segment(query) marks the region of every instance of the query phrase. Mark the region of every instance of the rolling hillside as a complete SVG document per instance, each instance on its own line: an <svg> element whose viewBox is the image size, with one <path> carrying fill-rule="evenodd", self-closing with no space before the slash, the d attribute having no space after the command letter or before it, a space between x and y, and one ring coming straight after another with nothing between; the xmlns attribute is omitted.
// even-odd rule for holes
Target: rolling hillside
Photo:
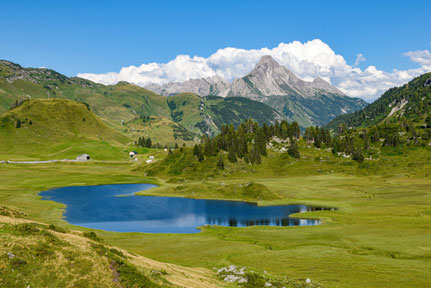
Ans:
<svg viewBox="0 0 431 288"><path fill-rule="evenodd" d="M151 137L154 143L173 144L177 142L189 142L199 138L204 133L210 134L217 133L222 124L238 123L251 117L261 123L265 122L269 123L281 118L278 113L267 105L250 100L240 100L228 98L216 98L206 99L191 93L178 94L168 97L162 96L138 86L123 82L108 86L83 79L74 77L70 78L50 69L40 68L24 68L17 64L3 60L0 63L0 114L4 113L18 101L29 99L48 99L53 98L68 99L86 103L103 120L110 126L118 131L135 140L141 136ZM150 117L155 125L140 125L141 117ZM168 125L157 125L162 122ZM161 131L155 131L158 127Z"/></svg>
<svg viewBox="0 0 431 288"><path fill-rule="evenodd" d="M133 141L107 125L83 104L74 101L62 99L45 99L41 100L27 100L17 107L0 116L0 154L7 160L10 156L27 159L31 158L40 159L53 159L74 158L78 155L84 153L90 154L94 159L120 159L124 157L123 147Z"/></svg>
<svg viewBox="0 0 431 288"><path fill-rule="evenodd" d="M429 118L431 115L431 73L427 73L414 79L408 83L400 87L392 88L385 92L381 97L371 104L360 110L353 113L340 116L328 123L327 127L334 130L338 128L341 124L354 128L361 127L369 127L384 122L392 123L404 120L412 121L420 125L426 125L425 122L427 122L431 125Z"/></svg>

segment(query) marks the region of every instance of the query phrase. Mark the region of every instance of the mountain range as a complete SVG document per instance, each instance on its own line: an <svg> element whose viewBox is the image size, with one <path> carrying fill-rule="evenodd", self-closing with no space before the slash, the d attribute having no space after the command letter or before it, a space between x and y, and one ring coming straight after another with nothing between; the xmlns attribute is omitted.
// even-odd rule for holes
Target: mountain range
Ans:
<svg viewBox="0 0 431 288"><path fill-rule="evenodd" d="M200 79L194 79L183 82L171 82L163 85L151 84L146 85L145 88L161 95L169 96L185 92L191 92L204 97L208 95L226 97L244 97L267 104L279 112L286 119L290 121L297 121L302 127L313 125L324 125L340 114L346 114L360 109L366 106L366 102L358 98L349 97L326 81L319 77L310 82L302 80L285 67L279 64L270 56L263 56L251 72L241 78L234 79L232 83L227 82L218 76Z"/></svg>
<svg viewBox="0 0 431 288"><path fill-rule="evenodd" d="M50 69L42 68L26 68L6 60L0 60L0 114L5 112L17 102L27 99L38 99L61 98L86 103L96 115L111 127L132 139L136 139L143 135L150 137L156 142L171 144L178 142L194 142L203 134L211 135L219 132L222 125L231 124L237 125L247 119L252 118L261 123L272 123L283 120L296 121L303 127L314 125L325 125L338 115L358 110L366 105L365 101L347 96L327 82L320 78L316 78L311 82L303 81L285 67L278 64L271 56L264 56L250 73L229 83L216 76L210 78L191 80L180 83L170 83L160 86L152 84L145 88L125 82L120 82L114 85L104 85L76 77L68 77Z"/></svg>

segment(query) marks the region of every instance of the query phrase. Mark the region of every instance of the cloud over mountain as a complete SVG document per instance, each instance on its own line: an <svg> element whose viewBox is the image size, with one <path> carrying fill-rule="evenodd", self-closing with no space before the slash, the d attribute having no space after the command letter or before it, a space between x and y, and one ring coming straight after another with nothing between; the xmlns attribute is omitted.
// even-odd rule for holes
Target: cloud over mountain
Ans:
<svg viewBox="0 0 431 288"><path fill-rule="evenodd" d="M244 76L253 68L262 56L269 55L304 80L310 81L317 77L321 77L345 93L349 96L358 97L368 101L374 100L388 88L400 85L419 75L431 70L431 54L428 50L407 52L403 54L421 66L417 68L406 70L394 70L390 72L381 71L372 65L363 70L355 66L366 59L361 53L353 65L348 65L343 56L337 54L325 43L318 39L303 43L296 41L289 43L280 43L277 47L271 48L251 49L249 50L229 47L220 49L207 58L197 56L179 55L174 59L166 63L153 63L143 64L138 67L134 66L124 67L118 72L111 72L104 74L81 73L77 76L105 84L114 84L120 81L127 81L142 86L152 83L161 84L171 82L180 82L192 79L204 78L217 75L228 81L232 81L235 78Z"/></svg>

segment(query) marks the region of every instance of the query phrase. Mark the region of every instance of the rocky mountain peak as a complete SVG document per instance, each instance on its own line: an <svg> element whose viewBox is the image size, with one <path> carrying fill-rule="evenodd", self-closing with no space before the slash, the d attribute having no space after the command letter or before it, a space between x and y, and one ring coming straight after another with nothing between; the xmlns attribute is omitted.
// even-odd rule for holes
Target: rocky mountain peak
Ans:
<svg viewBox="0 0 431 288"><path fill-rule="evenodd" d="M275 67L282 66L274 60L272 56L268 55L263 55L265 56L262 56L258 63L257 62L256 67L262 66L265 67Z"/></svg>
<svg viewBox="0 0 431 288"><path fill-rule="evenodd" d="M260 61L257 63L255 67L247 76L254 76L263 80L263 78L267 78L266 84L269 84L268 80L274 84L278 85L283 84L287 84L299 81L300 80L297 76L284 66L281 65L277 62L270 55L266 55L261 57Z"/></svg>

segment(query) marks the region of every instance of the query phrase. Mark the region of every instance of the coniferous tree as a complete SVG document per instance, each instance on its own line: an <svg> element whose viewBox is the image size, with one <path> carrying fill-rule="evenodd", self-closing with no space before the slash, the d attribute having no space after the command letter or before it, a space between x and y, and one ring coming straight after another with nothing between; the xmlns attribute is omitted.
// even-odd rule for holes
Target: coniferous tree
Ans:
<svg viewBox="0 0 431 288"><path fill-rule="evenodd" d="M312 141L312 137L311 132L309 127L308 126L305 130L304 135L304 137L307 143L311 142Z"/></svg>
<svg viewBox="0 0 431 288"><path fill-rule="evenodd" d="M369 134L370 134L370 139L372 143L376 143L379 142L379 135L378 130L376 126L375 126L373 127L372 127Z"/></svg>
<svg viewBox="0 0 431 288"><path fill-rule="evenodd" d="M326 137L326 143L327 147L332 147L332 140L330 132L327 128L325 133Z"/></svg>
<svg viewBox="0 0 431 288"><path fill-rule="evenodd" d="M144 136L143 136L141 140L141 147L146 147L146 140Z"/></svg>
<svg viewBox="0 0 431 288"><path fill-rule="evenodd" d="M249 164L250 162L249 154L247 152L244 156L244 159L245 163Z"/></svg>
<svg viewBox="0 0 431 288"><path fill-rule="evenodd" d="M193 155L196 157L200 157L199 156L201 152L200 146L197 144L195 144L194 147L193 151Z"/></svg>
<svg viewBox="0 0 431 288"><path fill-rule="evenodd" d="M199 162L203 162L204 160L204 156L201 150L199 150L198 160Z"/></svg>
<svg viewBox="0 0 431 288"><path fill-rule="evenodd" d="M282 139L286 139L289 135L288 126L287 122L284 120L283 120L280 125L280 135Z"/></svg>
<svg viewBox="0 0 431 288"><path fill-rule="evenodd" d="M262 128L258 128L255 135L255 144L258 151L261 155L265 156L267 155L266 144L266 138L264 132Z"/></svg>
<svg viewBox="0 0 431 288"><path fill-rule="evenodd" d="M263 133L264 131L266 141L269 141L270 137L270 133L268 125L265 123L264 122L263 129Z"/></svg>
<svg viewBox="0 0 431 288"><path fill-rule="evenodd" d="M176 142L174 148L175 150L179 148L178 144Z"/></svg>
<svg viewBox="0 0 431 288"><path fill-rule="evenodd" d="M211 138L207 137L205 140L203 148L203 152L205 156L210 157L208 156L213 156L214 154L213 144Z"/></svg>
<svg viewBox="0 0 431 288"><path fill-rule="evenodd" d="M280 132L280 125L278 121L279 120L277 120L274 125L274 136L276 136L280 138L281 137Z"/></svg>
<svg viewBox="0 0 431 288"><path fill-rule="evenodd" d="M323 128L322 127L319 131L319 135L318 137L320 140L322 142L326 144L327 144L326 142L326 138L325 129Z"/></svg>
<svg viewBox="0 0 431 288"><path fill-rule="evenodd" d="M250 162L253 164L261 164L261 153L259 151L258 147L255 145L253 145L251 149L250 158Z"/></svg>
<svg viewBox="0 0 431 288"><path fill-rule="evenodd" d="M367 135L369 134L365 134L364 144L364 148L365 150L369 150L370 148L370 137Z"/></svg>
<svg viewBox="0 0 431 288"><path fill-rule="evenodd" d="M150 138L147 138L145 141L145 147L147 148L151 148L152 146L152 142Z"/></svg>
<svg viewBox="0 0 431 288"><path fill-rule="evenodd" d="M317 148L321 148L321 142L320 137L316 135L315 139L314 140L314 146Z"/></svg>
<svg viewBox="0 0 431 288"><path fill-rule="evenodd" d="M237 157L236 159L235 151L234 153L231 149L228 154L228 160L232 163L236 163L237 161Z"/></svg>
<svg viewBox="0 0 431 288"><path fill-rule="evenodd" d="M295 121L289 126L291 126L292 134L292 136L298 139L299 139L300 135L300 129L299 124Z"/></svg>
<svg viewBox="0 0 431 288"><path fill-rule="evenodd" d="M337 153L340 152L340 143L338 139L337 139L333 141L332 149L332 153L335 155L339 154Z"/></svg>
<svg viewBox="0 0 431 288"><path fill-rule="evenodd" d="M239 158L242 158L247 154L248 150L247 144L243 127L241 125L238 129L237 136L238 136L237 147L237 153Z"/></svg>
<svg viewBox="0 0 431 288"><path fill-rule="evenodd" d="M355 149L352 155L352 159L358 162L358 163L362 163L364 161L364 157L362 153L362 151L359 147Z"/></svg>
<svg viewBox="0 0 431 288"><path fill-rule="evenodd" d="M217 166L220 170L224 170L225 167L224 162L222 157L220 156L219 160L218 161Z"/></svg>
<svg viewBox="0 0 431 288"><path fill-rule="evenodd" d="M297 141L292 138L291 141L290 145L287 152L289 153L287 154L294 158L300 159L300 155L298 146Z"/></svg>

